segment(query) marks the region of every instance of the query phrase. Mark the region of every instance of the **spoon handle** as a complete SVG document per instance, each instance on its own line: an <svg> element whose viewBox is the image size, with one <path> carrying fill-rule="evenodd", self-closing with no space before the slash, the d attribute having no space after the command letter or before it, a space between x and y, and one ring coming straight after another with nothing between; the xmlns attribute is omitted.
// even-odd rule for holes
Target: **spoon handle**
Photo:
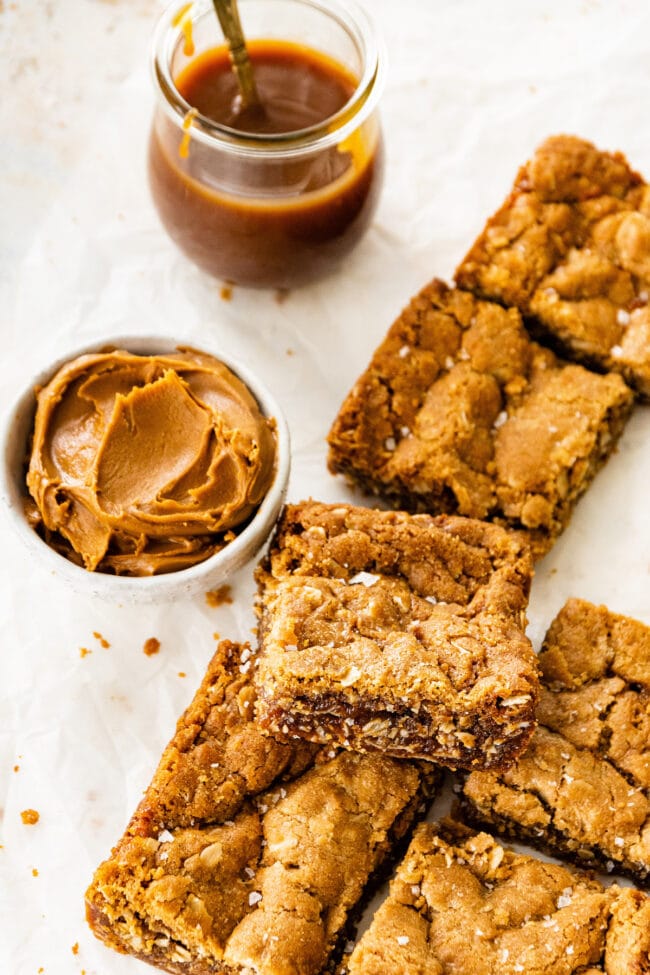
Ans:
<svg viewBox="0 0 650 975"><path fill-rule="evenodd" d="M261 104L255 83L252 65L248 53L237 6L237 0L212 0L223 32L228 44L232 65L239 84L242 108L256 107Z"/></svg>

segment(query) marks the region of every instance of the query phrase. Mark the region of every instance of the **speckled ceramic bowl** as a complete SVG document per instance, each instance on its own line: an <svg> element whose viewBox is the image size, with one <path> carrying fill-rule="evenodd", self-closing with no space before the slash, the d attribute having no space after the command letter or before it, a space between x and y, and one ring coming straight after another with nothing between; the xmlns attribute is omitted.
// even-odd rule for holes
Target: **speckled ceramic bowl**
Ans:
<svg viewBox="0 0 650 975"><path fill-rule="evenodd" d="M30 555L48 567L52 575L80 594L108 599L117 603L160 603L206 591L224 584L229 577L259 553L273 528L284 500L290 469L290 439L287 423L277 402L270 392L246 366L221 350L202 343L200 350L221 360L251 391L264 415L275 419L277 439L276 467L272 484L255 514L243 530L220 551L191 567L158 575L143 577L120 576L85 570L52 549L29 525L24 513L24 503L27 496L25 481L25 463L36 407L34 389L47 383L63 364L80 355L112 348L122 348L137 354L154 354L174 351L180 345L197 345L191 342L181 343L160 336L120 336L107 338L68 352L33 378L10 412L2 432L2 463L0 489L10 520L24 542Z"/></svg>

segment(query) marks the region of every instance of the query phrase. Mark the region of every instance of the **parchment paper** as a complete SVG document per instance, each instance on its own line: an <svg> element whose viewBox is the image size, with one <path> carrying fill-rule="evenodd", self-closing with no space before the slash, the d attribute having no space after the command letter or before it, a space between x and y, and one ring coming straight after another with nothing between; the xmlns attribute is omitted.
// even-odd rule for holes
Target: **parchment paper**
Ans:
<svg viewBox="0 0 650 975"><path fill-rule="evenodd" d="M642 2L450 2L365 0L386 40L390 68L381 108L389 156L385 186L375 225L340 274L278 302L273 294L236 290L230 303L220 298L220 285L193 268L165 237L149 200L143 161L153 98L143 52L138 50L125 77L105 81L98 91L97 115L37 232L13 271L3 330L5 358L0 374L3 409L7 409L28 376L72 346L117 334L163 333L182 342L216 341L259 373L285 408L293 439L293 467L288 498L352 499L342 482L326 473L324 437L343 397L403 304L432 275L449 277L486 218L503 199L518 167L546 135L566 130L590 138L603 148L622 149L637 169L650 176L650 12ZM82 600L30 560L4 520L0 566L0 815L0 971L9 975L137 975L143 965L109 952L92 937L83 920L83 894L94 869L118 839L215 647L215 634L244 639L252 632L252 567L232 579L233 604L211 609L202 596L159 607L126 607ZM580 503L567 532L537 569L530 609L530 635L537 647L548 623L569 595L581 596L650 623L650 410L638 407L617 452ZM58 60L75 58L82 32L71 24L69 44L55 48ZM17 205L1 223L8 240L19 218ZM150 636L161 640L160 653L149 657L141 649ZM20 811L38 809L38 825L23 826ZM84 49L83 66L91 83L92 60ZM129 11L120 9L121 38Z"/></svg>

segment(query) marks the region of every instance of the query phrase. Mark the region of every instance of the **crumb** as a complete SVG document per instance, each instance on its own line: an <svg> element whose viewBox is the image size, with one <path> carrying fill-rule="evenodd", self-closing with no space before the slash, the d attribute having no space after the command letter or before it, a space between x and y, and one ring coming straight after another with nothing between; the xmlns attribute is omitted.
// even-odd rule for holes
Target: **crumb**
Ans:
<svg viewBox="0 0 650 975"><path fill-rule="evenodd" d="M223 538L225 543L229 543L235 540L237 536L235 532L230 530L224 534Z"/></svg>
<svg viewBox="0 0 650 975"><path fill-rule="evenodd" d="M19 771L20 767L19 765L14 765L13 770L16 774Z"/></svg>
<svg viewBox="0 0 650 975"><path fill-rule="evenodd" d="M143 646L143 651L145 655L150 656L154 655L158 653L160 649L160 641L154 637L149 637L145 642Z"/></svg>
<svg viewBox="0 0 650 975"><path fill-rule="evenodd" d="M226 584L214 590L211 590L205 593L207 604L211 607L217 607L223 604L231 604L233 600L231 593L231 587Z"/></svg>
<svg viewBox="0 0 650 975"><path fill-rule="evenodd" d="M182 671L179 671L178 673L178 677L180 678L184 678L187 676L186 672Z"/></svg>
<svg viewBox="0 0 650 975"><path fill-rule="evenodd" d="M221 640L220 639L220 633L215 631L212 635L214 640L217 641Z"/></svg>
<svg viewBox="0 0 650 975"><path fill-rule="evenodd" d="M31 809L26 809L21 812L21 817L23 824L28 825L32 825L36 824L39 820L40 816L37 810Z"/></svg>
<svg viewBox="0 0 650 975"><path fill-rule="evenodd" d="M223 283L220 289L220 296L222 300L227 301L231 301L233 297L233 286L231 282L228 281Z"/></svg>
<svg viewBox="0 0 650 975"><path fill-rule="evenodd" d="M286 354L287 356L291 356L295 355L295 351L291 348L287 348L286 350Z"/></svg>
<svg viewBox="0 0 650 975"><path fill-rule="evenodd" d="M110 648L110 643L105 639L101 633L94 630L93 635L100 644L102 648Z"/></svg>
<svg viewBox="0 0 650 975"><path fill-rule="evenodd" d="M275 299L276 303L280 305L284 303L288 298L290 293L289 289L283 288L278 288L275 293Z"/></svg>
<svg viewBox="0 0 650 975"><path fill-rule="evenodd" d="M32 871L32 875L33 877L37 877L39 874L39 872L37 868L33 868Z"/></svg>
<svg viewBox="0 0 650 975"><path fill-rule="evenodd" d="M92 653L92 651L85 647L80 647L79 652L80 656L82 659L88 655Z"/></svg>
<svg viewBox="0 0 650 975"><path fill-rule="evenodd" d="M78 942L75 942L71 949L73 954L76 955L79 953L79 946Z"/></svg>

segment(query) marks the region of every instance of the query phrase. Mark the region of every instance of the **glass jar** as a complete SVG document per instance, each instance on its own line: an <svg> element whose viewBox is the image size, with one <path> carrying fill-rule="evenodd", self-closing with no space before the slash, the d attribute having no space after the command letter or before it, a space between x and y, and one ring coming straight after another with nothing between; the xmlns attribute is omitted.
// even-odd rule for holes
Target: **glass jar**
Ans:
<svg viewBox="0 0 650 975"><path fill-rule="evenodd" d="M382 138L376 109L384 66L376 37L363 11L351 0L240 0L241 21L251 50L257 39L295 44L329 58L353 79L354 90L343 108L316 125L279 134L251 134L220 124L201 114L185 100L175 83L194 58L224 43L211 0L173 5L161 18L154 37L153 67L157 98L149 147L149 180L155 204L167 232L188 257L207 272L223 280L242 285L288 289L333 272L361 238L375 210L383 172Z"/></svg>

